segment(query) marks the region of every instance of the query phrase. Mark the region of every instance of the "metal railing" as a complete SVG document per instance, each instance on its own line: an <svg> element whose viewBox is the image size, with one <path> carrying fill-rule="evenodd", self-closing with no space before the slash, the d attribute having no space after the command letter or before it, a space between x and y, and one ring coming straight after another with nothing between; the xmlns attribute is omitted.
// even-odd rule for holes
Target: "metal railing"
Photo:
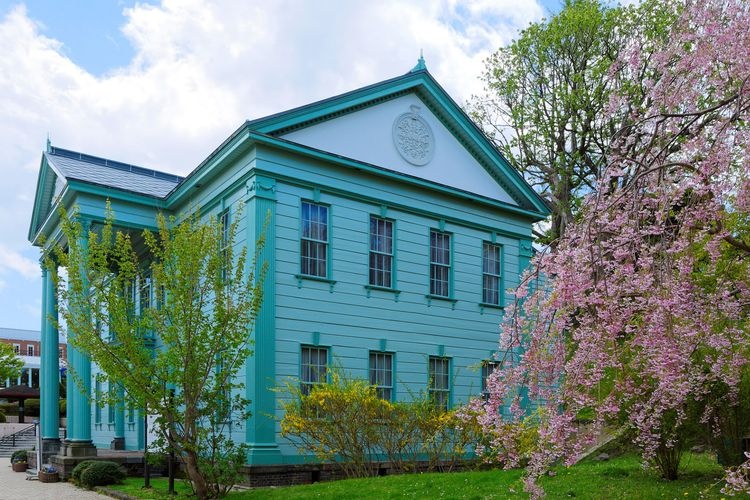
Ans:
<svg viewBox="0 0 750 500"><path fill-rule="evenodd" d="M33 436L37 435L36 434L36 427L34 423L12 434L4 436L0 439L0 446L9 444L13 447L15 447L17 438L20 439L22 434L27 435L30 430L33 431Z"/></svg>

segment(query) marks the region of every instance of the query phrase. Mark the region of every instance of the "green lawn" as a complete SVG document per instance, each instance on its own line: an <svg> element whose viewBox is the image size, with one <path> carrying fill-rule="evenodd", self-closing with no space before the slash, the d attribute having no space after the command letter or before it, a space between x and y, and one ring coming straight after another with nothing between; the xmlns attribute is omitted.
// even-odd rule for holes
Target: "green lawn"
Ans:
<svg viewBox="0 0 750 500"><path fill-rule="evenodd" d="M720 493L722 469L710 455L688 455L684 458L681 478L672 482L661 480L654 471L643 471L639 458L631 455L620 457L604 462L585 462L568 469L556 468L554 477L545 477L542 482L549 498L610 499L635 499L666 498L671 499L724 498ZM233 493L230 498L254 499L359 498L434 498L499 499L528 498L522 493L521 470L504 471L494 470L454 473L411 474L339 481L300 486L257 489ZM159 492L166 492L166 480L153 480L154 490L147 492L141 490L142 480L131 478L128 483L114 488L140 498L168 498Z"/></svg>

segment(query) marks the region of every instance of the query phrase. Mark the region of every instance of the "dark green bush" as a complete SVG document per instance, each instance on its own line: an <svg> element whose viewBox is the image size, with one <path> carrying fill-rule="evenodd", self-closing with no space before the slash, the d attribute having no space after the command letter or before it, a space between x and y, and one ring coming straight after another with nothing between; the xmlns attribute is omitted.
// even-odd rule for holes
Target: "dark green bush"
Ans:
<svg viewBox="0 0 750 500"><path fill-rule="evenodd" d="M0 408L0 423L5 423L6 421L6 417L4 412L2 408Z"/></svg>
<svg viewBox="0 0 750 500"><path fill-rule="evenodd" d="M25 405L25 416L40 416L40 400L37 398L31 398L26 400Z"/></svg>
<svg viewBox="0 0 750 500"><path fill-rule="evenodd" d="M17 403L0 403L0 410L6 415L18 415L18 407Z"/></svg>
<svg viewBox="0 0 750 500"><path fill-rule="evenodd" d="M59 413L61 417L65 417L66 415L66 410L67 406L66 403L66 399L60 399L59 404Z"/></svg>
<svg viewBox="0 0 750 500"><path fill-rule="evenodd" d="M119 483L125 479L126 473L124 469L114 462L106 461L95 461L81 472L79 482L81 486L91 489L96 486L100 486Z"/></svg>
<svg viewBox="0 0 750 500"><path fill-rule="evenodd" d="M28 458L27 450L16 450L11 454L10 461L11 463L22 462L27 462Z"/></svg>
<svg viewBox="0 0 750 500"><path fill-rule="evenodd" d="M82 472L88 468L92 464L97 461L91 460L85 460L76 465L71 474L72 479L77 483L80 483L81 477Z"/></svg>

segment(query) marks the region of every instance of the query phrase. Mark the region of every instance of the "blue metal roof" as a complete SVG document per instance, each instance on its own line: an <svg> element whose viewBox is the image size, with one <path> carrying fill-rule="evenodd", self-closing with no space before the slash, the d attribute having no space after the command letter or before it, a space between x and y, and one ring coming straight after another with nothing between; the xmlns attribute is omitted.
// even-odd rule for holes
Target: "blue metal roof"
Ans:
<svg viewBox="0 0 750 500"><path fill-rule="evenodd" d="M124 163L97 157L56 147L50 147L48 151L44 153L49 164L67 179L71 179L160 198L164 198L174 187L182 181L182 177Z"/></svg>

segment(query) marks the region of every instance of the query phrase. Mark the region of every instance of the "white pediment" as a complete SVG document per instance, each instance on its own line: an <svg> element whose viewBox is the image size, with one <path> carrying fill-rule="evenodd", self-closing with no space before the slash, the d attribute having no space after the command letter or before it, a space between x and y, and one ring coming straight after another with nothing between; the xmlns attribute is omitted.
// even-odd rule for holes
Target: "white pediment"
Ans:
<svg viewBox="0 0 750 500"><path fill-rule="evenodd" d="M416 95L408 94L371 107L319 123L281 136L287 140L382 167L388 169L515 205L516 203L460 143Z"/></svg>

